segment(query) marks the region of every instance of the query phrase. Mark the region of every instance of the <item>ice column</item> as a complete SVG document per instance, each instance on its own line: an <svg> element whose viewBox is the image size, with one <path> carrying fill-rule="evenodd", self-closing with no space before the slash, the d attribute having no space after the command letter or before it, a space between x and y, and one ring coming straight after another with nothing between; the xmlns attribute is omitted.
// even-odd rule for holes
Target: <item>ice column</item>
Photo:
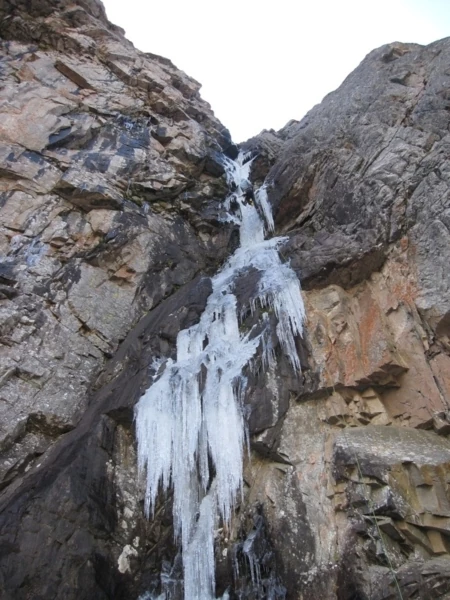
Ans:
<svg viewBox="0 0 450 600"><path fill-rule="evenodd" d="M174 494L173 510L175 535L181 544L184 574L184 594L186 600L211 600L215 598L214 559L214 530L218 519L229 521L242 487L242 469L246 427L241 406L246 385L244 370L261 345L266 356L272 352L266 348L264 333L257 336L251 331L245 334L240 333L236 299L233 288L236 277L251 266L260 272L259 285L253 305L272 308L278 320L277 335L283 349L295 369L300 369L294 338L302 333L304 311L299 282L293 270L281 261L277 250L286 238L264 239L264 229L273 231L273 221L264 186L254 197L249 178L251 162L248 156L241 153L236 161L225 160L227 179L233 191L225 202L230 220L240 226L240 246L212 280L212 292L198 324L178 333L176 361L168 359L162 373L140 399L135 409L139 471L146 473L145 507L147 514L153 514L160 484L165 493L172 486Z"/></svg>

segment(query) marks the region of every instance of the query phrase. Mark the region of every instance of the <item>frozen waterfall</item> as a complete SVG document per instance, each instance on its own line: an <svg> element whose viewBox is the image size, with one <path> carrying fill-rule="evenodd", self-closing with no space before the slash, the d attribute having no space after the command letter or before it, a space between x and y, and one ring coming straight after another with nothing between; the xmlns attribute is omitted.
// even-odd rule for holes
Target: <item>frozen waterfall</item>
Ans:
<svg viewBox="0 0 450 600"><path fill-rule="evenodd" d="M212 292L198 324L178 333L176 360L168 359L162 373L140 399L135 410L138 447L138 467L146 476L146 514L153 514L160 484L165 492L172 486L174 494L173 509L175 535L181 545L184 574L184 600L212 600L215 596L214 533L218 519L229 522L238 498L242 491L242 470L246 431L242 407L246 386L245 370L260 347L265 361L273 364L275 359L267 331L256 336L253 331L245 333L240 332L236 298L233 289L236 276L252 266L261 273L252 309L258 304L273 309L278 321L276 329L279 342L294 368L300 369L294 338L302 333L304 311L299 282L291 267L281 261L277 250L286 238L264 239L264 230L272 231L274 226L265 188L261 188L254 197L249 179L251 160L241 152L236 161L225 159L226 174L232 192L225 201L229 219L240 226L240 246L212 280Z"/></svg>

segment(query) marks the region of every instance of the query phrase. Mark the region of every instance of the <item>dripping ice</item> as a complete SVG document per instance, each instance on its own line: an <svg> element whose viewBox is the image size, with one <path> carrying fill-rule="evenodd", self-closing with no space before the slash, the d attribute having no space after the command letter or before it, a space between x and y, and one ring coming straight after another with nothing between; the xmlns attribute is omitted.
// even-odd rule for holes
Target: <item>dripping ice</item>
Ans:
<svg viewBox="0 0 450 600"><path fill-rule="evenodd" d="M225 201L229 221L237 222L240 232L240 246L212 280L212 292L198 324L178 333L176 360L168 359L162 373L140 399L136 407L136 422L139 472L146 473L145 507L147 515L153 514L160 484L165 493L172 486L174 495L173 510L175 536L181 546L183 563L185 600L210 600L215 599L214 531L219 518L228 523L242 490L242 470L246 431L242 404L246 386L245 367L250 364L260 346L264 361L273 367L275 358L270 342L268 315L262 314L266 329L257 336L251 330L245 334L240 331L237 300L232 290L237 276L253 266L261 275L251 309L255 309L257 304L272 309L277 318L276 332L282 348L294 368L299 371L300 365L294 338L302 333L304 311L299 282L293 270L279 259L278 249L287 239L279 237L265 240L265 231L273 231L274 225L265 187L259 188L254 197L249 175L252 160L242 152L235 161L224 159L227 179L232 191Z"/></svg>

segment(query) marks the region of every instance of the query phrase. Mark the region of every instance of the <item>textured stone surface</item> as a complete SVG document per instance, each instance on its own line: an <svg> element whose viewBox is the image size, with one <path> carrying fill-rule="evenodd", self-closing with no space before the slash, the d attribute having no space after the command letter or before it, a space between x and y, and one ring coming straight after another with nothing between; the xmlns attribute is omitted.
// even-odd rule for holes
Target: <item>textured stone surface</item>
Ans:
<svg viewBox="0 0 450 600"><path fill-rule="evenodd" d="M220 202L226 190L220 155L236 153L227 133L199 95L199 85L164 58L138 52L108 20L98 1L64 2L11 0L0 5L2 84L0 95L0 477L0 588L4 599L128 599L158 588L161 568L173 579L173 597L180 598L180 566L172 540L170 499L160 499L154 520L143 517L143 491L136 470L133 407L154 374L153 359L173 356L177 332L197 321L212 287L208 278L236 245L235 232L220 221ZM449 198L450 39L427 46L392 44L372 52L341 86L299 122L291 121L279 132L264 132L244 146L258 152L252 175L259 184L266 178L279 232L289 237L282 251L302 279L308 318L304 339L297 342L303 373L295 376L278 346L278 370L266 372L256 360L246 401L252 444L251 457L246 461L244 497L229 528L217 527L217 593L229 587L232 597L316 600L394 599L403 598L438 599L450 595L450 353ZM240 276L236 291L246 330L258 321L249 306L259 274L251 271ZM261 582L251 582L253 560L259 560Z"/></svg>
<svg viewBox="0 0 450 600"><path fill-rule="evenodd" d="M60 6L36 2L27 11L19 1L6 5L7 16L2 20L1 60L4 71L0 103L1 170L0 243L2 252L0 326L3 345L0 354L1 403L0 445L9 456L2 468L8 483L35 458L24 441L33 433L36 418L47 442L41 441L39 455L55 436L74 427L87 406L87 388L138 319L202 270L209 271L226 255L229 232L217 226L218 204L225 186L219 173L207 174L207 163L213 164L219 150L229 146L228 135L198 94L199 85L175 68L169 61L137 52L106 19L101 3ZM164 138L159 133L163 129L171 133Z"/></svg>
<svg viewBox="0 0 450 600"><path fill-rule="evenodd" d="M448 535L449 421L449 361L448 326L449 254L447 213L450 207L449 178L449 73L450 39L426 46L394 44L373 51L342 85L298 123L291 123L280 133L265 132L245 145L260 150L256 165L260 178L266 177L278 228L290 238L283 251L297 270L306 290L308 367L303 376L310 382L291 405L272 443L272 457L292 465L280 492L273 494L273 473L262 479L260 501L268 515L282 568L309 539L309 564L298 557L283 574L291 598L397 598L401 588L402 597L441 598L449 594L450 539ZM287 514L291 533L284 534L282 523Z"/></svg>

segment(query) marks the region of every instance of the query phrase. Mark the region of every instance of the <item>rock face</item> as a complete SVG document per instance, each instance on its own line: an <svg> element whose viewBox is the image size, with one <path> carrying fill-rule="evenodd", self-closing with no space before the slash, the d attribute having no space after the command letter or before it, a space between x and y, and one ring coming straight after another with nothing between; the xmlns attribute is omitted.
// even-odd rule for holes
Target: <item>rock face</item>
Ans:
<svg viewBox="0 0 450 600"><path fill-rule="evenodd" d="M291 122L280 133L266 132L246 144L261 153L255 171L270 182L269 195L276 210L277 229L290 237L283 251L296 269L306 290L308 367L303 376L313 382L292 401L271 449L290 465L282 477L277 471L278 465L265 463L252 485L252 493L264 507L290 598L399 598L439 598L450 594L449 565L449 442L450 363L449 348L449 233L450 196L449 191L450 43L448 39L427 46L393 44L373 51L342 85L299 123Z"/></svg>
<svg viewBox="0 0 450 600"><path fill-rule="evenodd" d="M94 2L85 6L68 5L57 11L37 3L30 16L19 4L8 7L3 27L2 59L4 83L1 102L0 135L2 140L1 185L2 198L0 244L4 259L1 268L2 391L0 445L9 454L2 464L2 481L8 484L35 459L35 450L23 452L24 448L38 447L40 455L53 437L74 428L87 406L87 389L130 330L142 316L201 272L206 273L226 256L229 231L217 228L218 204L225 187L215 155L230 145L227 133L198 96L199 85L163 59L138 53L106 19L101 5Z"/></svg>
<svg viewBox="0 0 450 600"><path fill-rule="evenodd" d="M0 245L3 258L0 268L0 585L2 599L129 599L158 589L161 569L173 578L173 597L180 598L179 565L172 539L170 499L162 499L153 521L143 518L143 488L136 471L133 406L150 383L154 358L173 355L177 331L198 321L212 287L208 278L236 246L232 227L220 222L226 186L220 156L236 152L228 134L199 95L199 85L163 58L137 51L107 19L98 0L77 3L11 0L0 6L2 81L0 108ZM341 86L299 122L291 122L280 132L264 132L245 145L259 154L253 169L256 182L267 181L278 232L289 237L282 251L302 279L308 318L304 340L298 340L303 376L295 376L278 347L279 371L266 374L258 363L251 374L247 401L253 453L245 467L246 490L231 530L217 533L217 592L242 598L335 599L445 598L450 592L450 338L450 133L450 39L425 47L395 43L372 52ZM243 309L243 327L250 327L256 317L248 310L258 273L243 274L236 293ZM261 577L252 582L256 563Z"/></svg>

